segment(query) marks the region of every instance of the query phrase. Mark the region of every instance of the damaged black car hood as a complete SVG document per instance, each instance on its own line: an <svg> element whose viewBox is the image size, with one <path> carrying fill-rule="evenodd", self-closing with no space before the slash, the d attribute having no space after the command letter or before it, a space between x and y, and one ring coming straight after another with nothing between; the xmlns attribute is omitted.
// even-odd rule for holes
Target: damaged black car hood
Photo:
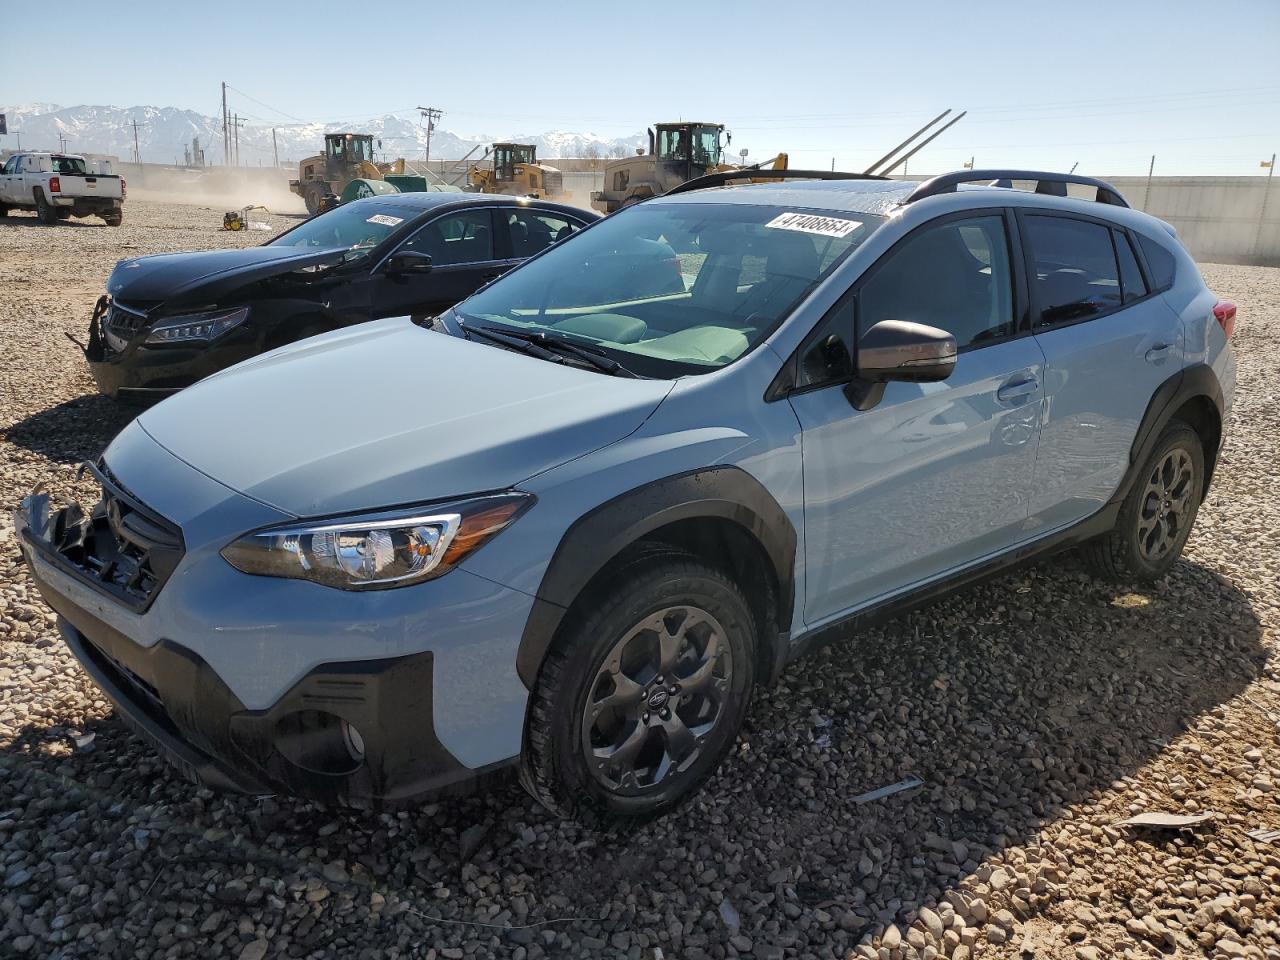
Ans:
<svg viewBox="0 0 1280 960"><path fill-rule="evenodd" d="M108 292L113 299L132 304L177 304L197 301L212 302L225 292L250 282L304 268L338 263L349 251L342 247L303 250L287 246L261 246L241 249L153 255L124 260L117 264L108 281Z"/></svg>

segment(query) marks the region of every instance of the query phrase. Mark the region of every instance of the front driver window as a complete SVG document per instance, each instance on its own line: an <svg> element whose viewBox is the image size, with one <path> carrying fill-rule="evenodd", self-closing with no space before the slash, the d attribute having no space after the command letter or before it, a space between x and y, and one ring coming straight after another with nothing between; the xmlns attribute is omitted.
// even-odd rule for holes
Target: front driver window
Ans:
<svg viewBox="0 0 1280 960"><path fill-rule="evenodd" d="M430 255L435 266L473 263L494 260L494 253L489 209L463 211L441 217L427 224L406 243L403 249L421 252Z"/></svg>
<svg viewBox="0 0 1280 960"><path fill-rule="evenodd" d="M989 216L947 222L919 230L875 267L859 293L859 334L882 320L894 319L925 324L952 333L959 349L1007 337L1016 330L1012 302L1012 278L1003 216Z"/></svg>

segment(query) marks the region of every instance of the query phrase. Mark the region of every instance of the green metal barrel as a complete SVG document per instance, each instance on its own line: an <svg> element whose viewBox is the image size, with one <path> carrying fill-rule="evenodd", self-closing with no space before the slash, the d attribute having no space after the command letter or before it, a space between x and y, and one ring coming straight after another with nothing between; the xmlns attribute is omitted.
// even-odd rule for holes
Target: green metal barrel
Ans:
<svg viewBox="0 0 1280 960"><path fill-rule="evenodd" d="M349 182L343 190L340 196L340 202L345 203L355 200L379 195L394 194L400 192L395 186L385 181L360 178Z"/></svg>

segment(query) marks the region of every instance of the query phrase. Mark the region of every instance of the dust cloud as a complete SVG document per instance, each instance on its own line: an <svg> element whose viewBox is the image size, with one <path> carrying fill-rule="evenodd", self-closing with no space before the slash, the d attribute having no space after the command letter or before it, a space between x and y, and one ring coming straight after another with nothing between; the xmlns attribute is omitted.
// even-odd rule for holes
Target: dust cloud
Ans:
<svg viewBox="0 0 1280 960"><path fill-rule="evenodd" d="M215 168L204 170L165 169L125 172L129 197L153 202L205 206L230 211L253 205L264 206L273 213L288 214L306 214L306 209L302 199L289 190L286 176L273 170Z"/></svg>

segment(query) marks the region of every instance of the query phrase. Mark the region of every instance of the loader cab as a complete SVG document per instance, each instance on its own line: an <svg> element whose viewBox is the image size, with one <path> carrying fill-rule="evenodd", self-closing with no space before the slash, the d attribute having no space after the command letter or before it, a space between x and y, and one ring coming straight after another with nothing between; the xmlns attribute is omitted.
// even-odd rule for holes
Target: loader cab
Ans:
<svg viewBox="0 0 1280 960"><path fill-rule="evenodd" d="M730 140L722 124L690 123L657 124L655 150L658 161L666 171L678 174L684 180L703 175L720 164L723 150Z"/></svg>
<svg viewBox="0 0 1280 960"><path fill-rule="evenodd" d="M536 165L536 145L505 143L498 143L493 146L494 179L498 182L511 182L515 180L515 165L520 164Z"/></svg>
<svg viewBox="0 0 1280 960"><path fill-rule="evenodd" d="M365 134L335 133L325 135L325 153L327 164L350 166L357 166L363 162L373 162L373 136Z"/></svg>

